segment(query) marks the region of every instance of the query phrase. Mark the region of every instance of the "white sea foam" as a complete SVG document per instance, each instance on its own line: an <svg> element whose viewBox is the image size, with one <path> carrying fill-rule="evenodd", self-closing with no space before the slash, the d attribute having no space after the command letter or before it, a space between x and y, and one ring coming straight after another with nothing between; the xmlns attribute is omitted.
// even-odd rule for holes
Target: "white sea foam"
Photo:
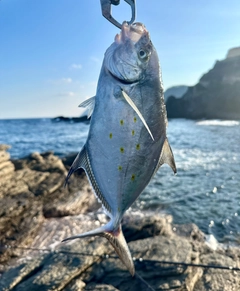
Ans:
<svg viewBox="0 0 240 291"><path fill-rule="evenodd" d="M213 126L236 126L240 124L240 122L239 121L229 120L205 120L197 122L198 125Z"/></svg>
<svg viewBox="0 0 240 291"><path fill-rule="evenodd" d="M213 234L208 234L210 235L206 235L206 240L205 242L209 247L210 248L215 251L215 249L216 251L219 245L218 241L216 239Z"/></svg>

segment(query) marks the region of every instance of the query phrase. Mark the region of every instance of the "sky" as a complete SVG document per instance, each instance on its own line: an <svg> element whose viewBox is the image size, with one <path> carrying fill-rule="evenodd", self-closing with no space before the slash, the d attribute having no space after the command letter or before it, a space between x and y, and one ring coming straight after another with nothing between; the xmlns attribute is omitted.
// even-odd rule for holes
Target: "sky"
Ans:
<svg viewBox="0 0 240 291"><path fill-rule="evenodd" d="M98 78L100 71L104 53L113 41L119 30L104 18L101 13L100 0L0 0L0 119L11 118L25 118L65 116L79 116L82 112L78 105L84 100L95 95ZM174 0L137 0L137 14L136 21L143 22L150 33L152 41L157 50L161 65L163 81L165 89L175 85L195 85L203 74L213 67L214 63L225 58L228 50L233 47L240 46L240 0ZM131 18L131 8L125 1L121 0L119 6L113 6L112 12L114 16L120 23Z"/></svg>

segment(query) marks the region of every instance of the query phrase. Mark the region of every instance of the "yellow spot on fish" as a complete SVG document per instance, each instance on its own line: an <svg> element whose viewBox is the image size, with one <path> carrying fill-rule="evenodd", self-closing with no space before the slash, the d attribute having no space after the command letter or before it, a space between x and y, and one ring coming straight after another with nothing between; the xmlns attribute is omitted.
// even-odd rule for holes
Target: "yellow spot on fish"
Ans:
<svg viewBox="0 0 240 291"><path fill-rule="evenodd" d="M124 148L122 146L120 149L121 154L122 153L124 153Z"/></svg>
<svg viewBox="0 0 240 291"><path fill-rule="evenodd" d="M111 132L109 135L110 140L111 138L112 140L112 136L113 136Z"/></svg>
<svg viewBox="0 0 240 291"><path fill-rule="evenodd" d="M135 131L133 129L132 131L132 135L134 136L135 135Z"/></svg>
<svg viewBox="0 0 240 291"><path fill-rule="evenodd" d="M134 122L138 121L137 120L136 116L135 118L134 116Z"/></svg>
<svg viewBox="0 0 240 291"><path fill-rule="evenodd" d="M120 124L123 125L124 123L124 121L122 120L120 120Z"/></svg>
<svg viewBox="0 0 240 291"><path fill-rule="evenodd" d="M137 150L140 150L140 144L137 144L136 147Z"/></svg>
<svg viewBox="0 0 240 291"><path fill-rule="evenodd" d="M132 174L131 179L133 182L135 179L135 174Z"/></svg>
<svg viewBox="0 0 240 291"><path fill-rule="evenodd" d="M121 171L122 170L122 166L118 166L118 170Z"/></svg>

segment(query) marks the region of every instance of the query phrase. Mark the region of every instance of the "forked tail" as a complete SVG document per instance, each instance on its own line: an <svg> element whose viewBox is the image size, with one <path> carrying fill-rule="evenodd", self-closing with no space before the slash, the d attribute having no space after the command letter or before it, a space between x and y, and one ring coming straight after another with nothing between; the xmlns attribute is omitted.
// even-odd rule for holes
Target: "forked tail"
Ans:
<svg viewBox="0 0 240 291"><path fill-rule="evenodd" d="M81 234L64 239L63 242L65 241L86 237L98 235L98 236L105 237L111 244L114 248L119 257L123 263L127 268L131 274L133 276L134 276L135 270L133 261L126 241L122 231L121 224L119 226L116 230L112 230L112 225L111 220L110 222L103 226L94 230Z"/></svg>

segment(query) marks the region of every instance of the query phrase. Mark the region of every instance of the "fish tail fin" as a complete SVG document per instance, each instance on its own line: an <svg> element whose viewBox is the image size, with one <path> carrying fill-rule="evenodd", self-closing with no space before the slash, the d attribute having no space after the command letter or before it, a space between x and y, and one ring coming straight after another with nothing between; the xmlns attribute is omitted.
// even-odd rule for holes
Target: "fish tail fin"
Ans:
<svg viewBox="0 0 240 291"><path fill-rule="evenodd" d="M104 232L100 235L106 238L111 244L115 250L118 255L120 259L127 268L133 277L135 273L135 270L134 265L131 254L129 250L128 246L122 231L121 224L120 224L117 230L110 232Z"/></svg>
<svg viewBox="0 0 240 291"><path fill-rule="evenodd" d="M94 230L81 234L64 239L63 242L70 240L92 236L99 235L97 236L105 237L111 244L115 250L118 255L120 259L127 268L133 277L135 273L135 271L134 264L126 241L122 231L121 224L119 224L118 228L113 230L112 224L112 220L110 222L103 226Z"/></svg>

